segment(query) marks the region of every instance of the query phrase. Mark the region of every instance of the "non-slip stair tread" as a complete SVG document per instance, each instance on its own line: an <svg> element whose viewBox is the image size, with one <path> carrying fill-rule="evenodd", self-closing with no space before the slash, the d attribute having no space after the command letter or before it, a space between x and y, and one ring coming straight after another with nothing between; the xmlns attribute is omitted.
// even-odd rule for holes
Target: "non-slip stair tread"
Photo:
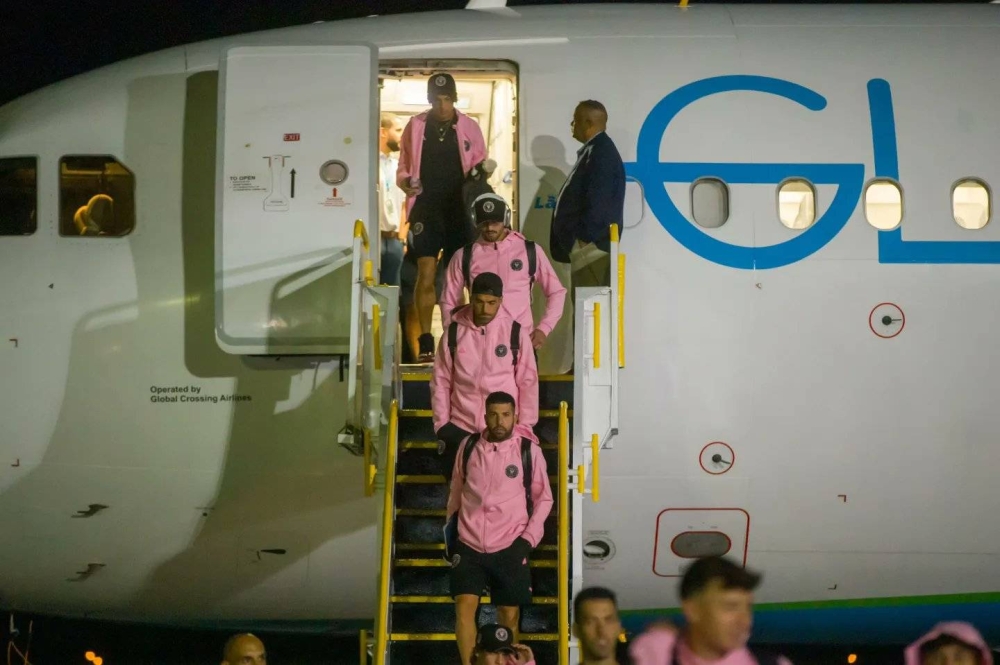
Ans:
<svg viewBox="0 0 1000 665"><path fill-rule="evenodd" d="M450 576L447 569L422 567L394 567L392 574L392 589L395 596L417 595L422 596L445 596L450 595ZM532 588L533 596L545 597L558 596L558 577L556 568L531 568Z"/></svg>
<svg viewBox="0 0 1000 665"><path fill-rule="evenodd" d="M418 604L394 603L392 609L392 622L393 632L412 633L447 633L454 630L455 622L455 603L446 604ZM520 631L530 634L556 632L558 625L558 605L531 604L521 608L520 623ZM497 622L497 610L495 605L481 603L477 620L481 624Z"/></svg>

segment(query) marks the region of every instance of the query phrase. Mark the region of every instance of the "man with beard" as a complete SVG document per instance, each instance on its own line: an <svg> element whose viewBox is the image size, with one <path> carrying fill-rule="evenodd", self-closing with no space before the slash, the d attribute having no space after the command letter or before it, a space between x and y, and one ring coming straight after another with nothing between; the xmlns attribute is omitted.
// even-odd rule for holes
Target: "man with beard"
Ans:
<svg viewBox="0 0 1000 665"><path fill-rule="evenodd" d="M456 252L448 267L443 295L440 302L443 322L446 327L450 321L450 314L461 302L464 288L470 288L473 279L480 273L489 271L500 275L505 287L504 308L529 331L533 348L539 349L558 322L562 314L566 292L543 249L511 229L511 211L505 200L497 194L487 193L477 197L472 207L479 238ZM538 326L534 325L531 306L532 288L537 280L546 296L545 314Z"/></svg>
<svg viewBox="0 0 1000 665"><path fill-rule="evenodd" d="M399 144L403 130L401 120L395 114L383 113L380 118L379 191L379 223L381 239L380 283L392 286L400 286L400 276L407 234L404 206L405 194L395 183L395 176L399 160L393 155L401 149Z"/></svg>
<svg viewBox="0 0 1000 665"><path fill-rule="evenodd" d="M529 554L542 540L545 522L553 503L545 459L531 428L518 424L515 398L506 392L493 392L486 399L485 429L469 437L461 444L452 475L447 511L448 521L457 515L458 538L451 553L451 592L456 602L456 640L463 665L470 665L476 641L476 615L481 594L489 587L492 602L497 608L498 623L510 630L513 642L517 642L520 606L531 603L532 595Z"/></svg>

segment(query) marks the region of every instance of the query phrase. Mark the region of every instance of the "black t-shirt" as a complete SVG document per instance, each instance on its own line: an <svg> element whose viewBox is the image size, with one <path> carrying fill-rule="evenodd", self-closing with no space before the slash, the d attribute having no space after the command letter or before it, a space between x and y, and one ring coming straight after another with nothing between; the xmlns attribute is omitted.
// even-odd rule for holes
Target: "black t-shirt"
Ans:
<svg viewBox="0 0 1000 665"><path fill-rule="evenodd" d="M449 121L441 122L428 115L425 128L421 159L420 174L421 185L424 193L436 198L443 196L460 196L464 177L456 128L457 116Z"/></svg>

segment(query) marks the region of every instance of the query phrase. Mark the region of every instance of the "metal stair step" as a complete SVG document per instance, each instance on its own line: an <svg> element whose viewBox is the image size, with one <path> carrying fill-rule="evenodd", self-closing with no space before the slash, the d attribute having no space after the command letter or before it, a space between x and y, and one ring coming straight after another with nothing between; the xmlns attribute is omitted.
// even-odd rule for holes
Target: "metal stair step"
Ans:
<svg viewBox="0 0 1000 665"><path fill-rule="evenodd" d="M455 626L455 615L454 602L447 604L404 603L393 603L392 612L392 625L394 633L420 634L425 633L453 633ZM521 608L520 631L524 633L553 633L557 631L558 623L558 605L536 605L532 604ZM497 623L497 613L495 605L480 605L477 624Z"/></svg>
<svg viewBox="0 0 1000 665"><path fill-rule="evenodd" d="M395 567L392 574L392 595L397 596L407 596L411 595L426 596L450 596L450 581L449 568L429 567ZM533 595L543 596L556 596L558 592L557 575L556 568L533 568L531 570Z"/></svg>

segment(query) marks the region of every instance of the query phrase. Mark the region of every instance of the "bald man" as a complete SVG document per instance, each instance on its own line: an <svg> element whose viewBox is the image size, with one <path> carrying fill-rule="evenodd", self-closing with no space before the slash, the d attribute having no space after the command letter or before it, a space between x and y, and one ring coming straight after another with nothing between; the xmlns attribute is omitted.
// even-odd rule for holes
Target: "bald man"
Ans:
<svg viewBox="0 0 1000 665"><path fill-rule="evenodd" d="M555 261L572 264L574 293L577 286L601 286L610 284L610 225L616 224L621 235L624 214L625 172L621 157L614 143L606 132L608 112L602 103L587 99L577 105L571 125L573 138L583 144L577 153L578 158L558 196L550 232L550 254Z"/></svg>
<svg viewBox="0 0 1000 665"><path fill-rule="evenodd" d="M249 633L235 635L228 640L224 648L223 659L220 665L266 665L267 657L265 648L260 639Z"/></svg>

